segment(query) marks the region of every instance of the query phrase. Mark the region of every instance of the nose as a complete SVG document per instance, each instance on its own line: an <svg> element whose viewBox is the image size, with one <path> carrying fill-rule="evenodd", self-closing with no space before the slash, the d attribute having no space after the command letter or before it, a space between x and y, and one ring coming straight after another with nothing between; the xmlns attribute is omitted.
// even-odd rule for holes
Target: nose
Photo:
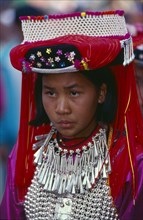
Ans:
<svg viewBox="0 0 143 220"><path fill-rule="evenodd" d="M57 101L55 112L58 114L62 115L63 114L70 114L71 112L71 110L69 102L66 97L60 97Z"/></svg>

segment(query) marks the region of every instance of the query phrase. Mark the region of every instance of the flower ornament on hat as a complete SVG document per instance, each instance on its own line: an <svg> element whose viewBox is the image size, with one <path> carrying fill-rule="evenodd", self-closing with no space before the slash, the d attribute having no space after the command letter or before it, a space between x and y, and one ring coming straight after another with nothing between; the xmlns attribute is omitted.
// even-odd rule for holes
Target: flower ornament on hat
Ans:
<svg viewBox="0 0 143 220"><path fill-rule="evenodd" d="M124 12L119 10L114 11L100 12L86 12L61 15L37 16L31 16L21 17L24 39L22 43L11 50L10 56L12 65L17 69L22 71L22 93L21 114L20 127L18 139L17 164L16 169L15 182L19 190L19 197L23 199L32 178L35 168L33 164L33 157L34 153L32 147L36 135L47 134L51 127L47 123L36 127L27 125L35 116L35 106L34 93L35 81L37 77L37 73L42 74L54 74L78 72L85 70L88 75L89 70L94 70L108 66L112 71L117 83L118 101L118 109L116 118L113 122L113 135L111 138L110 151L112 171L110 177L112 196L116 198L124 184L128 172L131 171L133 179L133 183L135 183L135 171L136 163L135 142L142 139L139 128L142 127L142 122L137 98L135 80L134 82L133 61L134 57L132 39L127 29L124 17ZM127 143L121 146L123 140L119 141L120 137ZM136 190L135 184L132 185L134 194ZM122 161L125 161L124 165ZM124 173L122 171L123 167Z"/></svg>
<svg viewBox="0 0 143 220"><path fill-rule="evenodd" d="M28 72L28 68L25 68L25 64L28 63L29 63L29 67L33 67L30 69L35 72L46 73L48 68L48 73L53 73L56 71L55 70L61 73L63 69L63 72L67 71L67 72L71 70L71 66L72 66L72 71L77 71L76 67L74 67L73 68L73 64L75 66L78 61L80 62L81 58L81 57L78 50L74 46L65 44L60 44L62 45L58 45L58 47L54 45L49 47L45 46L34 48L30 49L26 55L25 58L22 63L24 72Z"/></svg>

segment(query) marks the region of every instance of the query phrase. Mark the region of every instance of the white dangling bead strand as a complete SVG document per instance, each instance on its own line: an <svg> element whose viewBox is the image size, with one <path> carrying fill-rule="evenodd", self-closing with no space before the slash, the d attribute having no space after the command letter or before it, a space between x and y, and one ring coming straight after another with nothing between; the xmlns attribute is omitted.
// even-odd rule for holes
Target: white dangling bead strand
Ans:
<svg viewBox="0 0 143 220"><path fill-rule="evenodd" d="M54 173L52 171L51 174L49 182L48 191L51 191L54 177Z"/></svg>
<svg viewBox="0 0 143 220"><path fill-rule="evenodd" d="M67 171L70 172L73 170L73 156L74 155L70 154L67 160Z"/></svg>
<svg viewBox="0 0 143 220"><path fill-rule="evenodd" d="M63 193L62 192L62 181L63 177L60 177L60 183L58 191L59 194Z"/></svg>
<svg viewBox="0 0 143 220"><path fill-rule="evenodd" d="M57 173L60 169L60 152L56 152L55 155L55 160L54 169Z"/></svg>
<svg viewBox="0 0 143 220"><path fill-rule="evenodd" d="M78 175L76 171L75 176L75 184L74 182L75 186L79 187L78 186Z"/></svg>
<svg viewBox="0 0 143 220"><path fill-rule="evenodd" d="M71 192L72 186L71 175L70 175L67 181L66 188L64 189L68 192Z"/></svg>
<svg viewBox="0 0 143 220"><path fill-rule="evenodd" d="M98 165L95 167L95 180L98 176L99 172Z"/></svg>
<svg viewBox="0 0 143 220"><path fill-rule="evenodd" d="M105 164L104 164L102 168L102 177L105 179L107 179L107 176Z"/></svg>
<svg viewBox="0 0 143 220"><path fill-rule="evenodd" d="M44 190L48 190L48 187L50 179L51 174L51 170L49 168L49 173L48 171L46 182L44 186Z"/></svg>
<svg viewBox="0 0 143 220"><path fill-rule="evenodd" d="M55 174L54 182L52 187L52 191L56 191L58 189L59 185L59 181L60 177L58 173Z"/></svg>
<svg viewBox="0 0 143 220"><path fill-rule="evenodd" d="M95 180L94 169L93 165L92 167L91 170L92 168L91 173L91 183L94 184Z"/></svg>
<svg viewBox="0 0 143 220"><path fill-rule="evenodd" d="M63 187L64 185L63 184L65 180L65 176L63 174L60 179L60 184L58 192L60 194L64 193L63 192Z"/></svg>
<svg viewBox="0 0 143 220"><path fill-rule="evenodd" d="M99 173L102 167L102 163L101 154L98 159L98 169Z"/></svg>
<svg viewBox="0 0 143 220"><path fill-rule="evenodd" d="M98 156L97 145L97 143L94 136L93 140L94 144L94 157L97 158Z"/></svg>
<svg viewBox="0 0 143 220"><path fill-rule="evenodd" d="M127 43L127 53L126 51L127 55L127 64L129 64L130 60L130 45L129 41L131 40L128 40Z"/></svg>
<svg viewBox="0 0 143 220"><path fill-rule="evenodd" d="M51 170L54 163L54 159L51 164L51 168L48 163L49 163L49 162L48 158L47 161L43 170L43 174L42 172L39 178L39 183L40 181L42 185L45 185L48 177L49 175L50 170Z"/></svg>
<svg viewBox="0 0 143 220"><path fill-rule="evenodd" d="M46 171L46 163L43 163L41 166L37 176L38 179L43 178L44 175Z"/></svg>
<svg viewBox="0 0 143 220"><path fill-rule="evenodd" d="M62 174L65 170L65 169L67 166L66 154L63 154L61 157L60 171Z"/></svg>
<svg viewBox="0 0 143 220"><path fill-rule="evenodd" d="M32 149L35 150L43 145L44 141L45 140L40 140L42 141L38 141L38 142L33 144Z"/></svg>
<svg viewBox="0 0 143 220"><path fill-rule="evenodd" d="M66 183L67 179L66 176L64 176L63 181L63 193L67 192L66 191Z"/></svg>
<svg viewBox="0 0 143 220"><path fill-rule="evenodd" d="M48 177L50 168L45 166L45 173L43 172L44 175L41 175L39 179L39 183L42 183L40 184L45 185L46 181Z"/></svg>
<svg viewBox="0 0 143 220"><path fill-rule="evenodd" d="M41 147L34 155L35 160L34 158L34 164L39 164L40 165L42 161L43 148Z"/></svg>
<svg viewBox="0 0 143 220"><path fill-rule="evenodd" d="M82 185L81 175L79 175L79 187L80 193L84 194L82 193L84 193L83 183Z"/></svg>
<svg viewBox="0 0 143 220"><path fill-rule="evenodd" d="M131 62L134 58L133 45L131 36L130 38L123 40L120 41L121 45L122 46L120 47L124 49L124 60L123 65L125 66Z"/></svg>
<svg viewBox="0 0 143 220"><path fill-rule="evenodd" d="M75 187L73 183L72 190L72 194L75 194Z"/></svg>
<svg viewBox="0 0 143 220"><path fill-rule="evenodd" d="M109 155L108 156L108 173L111 173L112 169L111 168L111 163Z"/></svg>
<svg viewBox="0 0 143 220"><path fill-rule="evenodd" d="M73 171L76 172L78 167L79 167L80 156L81 155L77 154L75 156L74 166L73 167Z"/></svg>
<svg viewBox="0 0 143 220"><path fill-rule="evenodd" d="M90 189L91 188L91 184L87 175L86 182L86 189Z"/></svg>

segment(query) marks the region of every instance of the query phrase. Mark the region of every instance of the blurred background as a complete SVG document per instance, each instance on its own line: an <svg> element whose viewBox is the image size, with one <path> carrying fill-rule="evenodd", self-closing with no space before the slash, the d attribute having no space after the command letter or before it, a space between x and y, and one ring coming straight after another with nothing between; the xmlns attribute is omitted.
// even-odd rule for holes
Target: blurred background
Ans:
<svg viewBox="0 0 143 220"><path fill-rule="evenodd" d="M125 15L129 30L134 37L143 36L143 0L74 0L8 0L0 0L0 201L4 191L6 176L7 159L10 152L16 141L18 133L19 125L20 112L21 90L21 74L12 67L10 63L9 57L9 53L11 49L22 41L22 36L21 25L19 20L19 16L34 15L42 15L60 13L68 13L78 11L94 11L113 10L122 9L125 11ZM143 45L136 39L136 45L134 48L137 55L135 60L136 76L139 99L142 111L143 113Z"/></svg>

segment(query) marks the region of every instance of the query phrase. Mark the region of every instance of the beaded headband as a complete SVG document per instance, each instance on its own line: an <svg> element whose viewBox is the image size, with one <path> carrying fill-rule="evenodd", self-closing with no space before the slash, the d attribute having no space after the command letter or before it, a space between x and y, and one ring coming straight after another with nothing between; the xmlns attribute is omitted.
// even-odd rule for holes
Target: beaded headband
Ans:
<svg viewBox="0 0 143 220"><path fill-rule="evenodd" d="M132 39L127 30L124 17L124 12L119 10L116 11L98 12L86 12L67 14L62 15L28 16L20 17L22 24L24 39L21 45L25 52L24 57L21 57L20 61L22 66L22 71L27 72L50 73L75 72L81 70L95 69L101 67L96 64L97 60L93 65L93 59L98 60L92 50L97 52L101 49L98 46L103 42L101 47L103 59L107 60L104 53L110 49L111 54L108 60L101 65L106 65L114 60L119 53L123 50L123 65L127 65L134 59ZM13 66L18 69L21 69L19 64L13 64L13 59L12 62ZM64 44L66 49L62 50L60 46ZM83 50L87 50L86 55ZM115 50L115 55L111 53Z"/></svg>

